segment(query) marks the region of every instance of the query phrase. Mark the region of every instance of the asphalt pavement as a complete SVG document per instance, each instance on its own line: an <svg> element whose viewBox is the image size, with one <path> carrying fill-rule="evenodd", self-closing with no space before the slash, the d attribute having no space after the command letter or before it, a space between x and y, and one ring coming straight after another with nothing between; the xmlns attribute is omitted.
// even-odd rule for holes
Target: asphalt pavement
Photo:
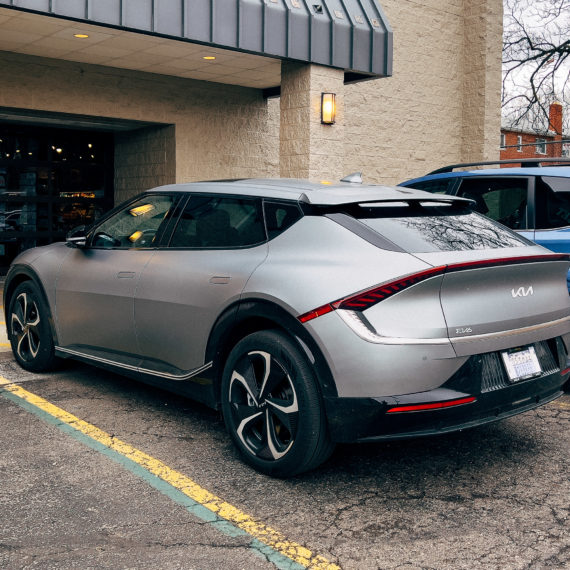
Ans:
<svg viewBox="0 0 570 570"><path fill-rule="evenodd" d="M10 352L1 352L0 363L0 569L138 569L241 570L274 568L365 569L557 569L570 568L570 394L541 408L494 424L458 433L410 441L363 445L342 445L321 468L289 480L275 480L252 471L240 461L216 412L183 398L86 365L65 361L56 373L32 374L19 369Z"/></svg>

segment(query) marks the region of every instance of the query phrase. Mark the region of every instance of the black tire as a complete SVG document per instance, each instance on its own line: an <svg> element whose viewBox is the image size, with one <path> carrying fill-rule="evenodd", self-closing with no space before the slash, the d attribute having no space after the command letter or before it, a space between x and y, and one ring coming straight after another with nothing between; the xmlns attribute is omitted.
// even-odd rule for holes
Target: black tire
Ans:
<svg viewBox="0 0 570 570"><path fill-rule="evenodd" d="M289 477L314 468L326 460L335 448L329 437L324 410L314 373L304 353L293 341L283 334L276 331L260 331L245 337L231 351L223 372L221 391L222 409L226 428L246 463L265 474L277 477Z"/></svg>
<svg viewBox="0 0 570 570"><path fill-rule="evenodd" d="M54 352L54 345L49 316L44 300L37 286L32 281L26 281L18 286L11 297L9 304L7 330L13 353L17 361L24 369L35 372L47 371L54 368L58 360Z"/></svg>

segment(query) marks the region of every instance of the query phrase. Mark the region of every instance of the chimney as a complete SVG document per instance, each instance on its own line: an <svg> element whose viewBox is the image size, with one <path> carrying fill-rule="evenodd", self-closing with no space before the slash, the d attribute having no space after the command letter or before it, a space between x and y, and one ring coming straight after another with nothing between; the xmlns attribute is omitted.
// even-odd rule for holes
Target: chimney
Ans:
<svg viewBox="0 0 570 570"><path fill-rule="evenodd" d="M547 145L550 147L548 154L551 157L562 157L562 134L563 112L563 108L561 104L556 101L549 106L549 130L555 133L554 141L560 144L555 144Z"/></svg>
<svg viewBox="0 0 570 570"><path fill-rule="evenodd" d="M557 102L555 102L550 105L549 110L549 130L554 131L556 135L562 135L562 126L563 108L561 104Z"/></svg>

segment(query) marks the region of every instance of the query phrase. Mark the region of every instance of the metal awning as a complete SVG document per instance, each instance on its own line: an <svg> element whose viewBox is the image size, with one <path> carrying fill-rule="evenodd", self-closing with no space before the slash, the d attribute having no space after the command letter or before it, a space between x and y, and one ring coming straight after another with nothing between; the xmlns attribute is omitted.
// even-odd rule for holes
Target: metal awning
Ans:
<svg viewBox="0 0 570 570"><path fill-rule="evenodd" d="M344 69L347 81L392 75L392 32L382 11L376 0L0 0L0 6L16 11L23 11L91 26L98 26L140 34L270 58L288 59Z"/></svg>

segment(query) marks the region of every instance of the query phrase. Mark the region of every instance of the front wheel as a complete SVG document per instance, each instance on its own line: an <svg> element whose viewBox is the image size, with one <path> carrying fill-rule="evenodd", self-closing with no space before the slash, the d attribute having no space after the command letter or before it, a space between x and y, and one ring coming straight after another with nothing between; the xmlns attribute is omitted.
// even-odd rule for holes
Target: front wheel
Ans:
<svg viewBox="0 0 570 570"><path fill-rule="evenodd" d="M334 447L328 435L323 405L312 368L304 354L290 338L276 331L262 331L251 334L240 341L231 352L224 369L222 381L222 409L227 430L247 463L262 473L279 477L288 477L314 468L327 459Z"/></svg>
<svg viewBox="0 0 570 570"><path fill-rule="evenodd" d="M12 296L9 305L7 329L13 353L19 364L25 369L35 372L47 371L53 368L57 361L54 352L54 344L47 310L41 294L37 286L33 282L29 281L19 285Z"/></svg>

